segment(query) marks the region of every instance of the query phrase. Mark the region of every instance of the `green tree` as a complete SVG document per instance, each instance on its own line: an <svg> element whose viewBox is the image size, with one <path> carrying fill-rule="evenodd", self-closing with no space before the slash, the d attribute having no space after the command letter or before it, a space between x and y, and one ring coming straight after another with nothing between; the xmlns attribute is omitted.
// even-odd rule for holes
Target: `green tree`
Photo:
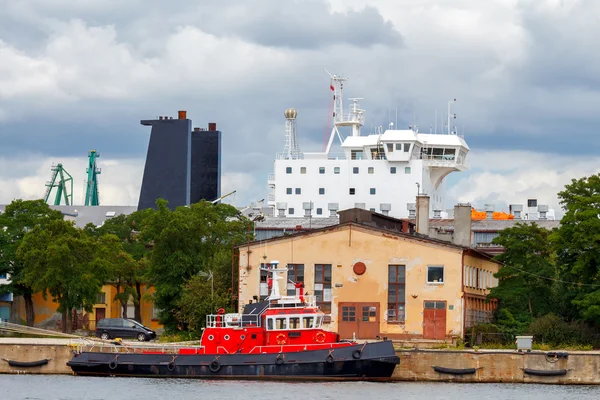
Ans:
<svg viewBox="0 0 600 400"><path fill-rule="evenodd" d="M153 209L139 210L129 215L122 214L108 220L100 227L90 224L84 229L90 234L97 237L108 234L115 235L120 241L122 247L112 254L117 257L112 264L110 283L117 289L116 299L121 303L123 317L133 317L127 315L127 303L132 297L135 309L133 318L141 323L141 309L142 287L145 282L145 274L149 260L150 244L141 236L140 231L145 219L152 214Z"/></svg>
<svg viewBox="0 0 600 400"><path fill-rule="evenodd" d="M111 258L108 243L114 243L118 238L104 237L100 240L85 234L83 230L75 228L71 222L62 220L55 220L46 224L44 228L37 226L27 233L17 251L17 257L23 263L25 271L23 279L25 283L35 291L41 291L45 299L49 293L58 305L58 311L62 313L62 326L63 332L70 332L71 328L72 309L82 308L87 311L91 311L102 286L108 277Z"/></svg>
<svg viewBox="0 0 600 400"><path fill-rule="evenodd" d="M25 272L25 266L17 257L17 251L27 231L37 227L42 228L52 221L63 220L62 212L51 209L43 200L15 200L6 207L4 214L0 214L0 273L10 274L10 284L0 287L1 293L12 293L16 296L22 296L25 304L26 322L28 326L33 326L35 318L32 296L35 290L24 280Z"/></svg>
<svg viewBox="0 0 600 400"><path fill-rule="evenodd" d="M564 282L561 292L571 305L569 318L580 317L599 326L600 316L600 175L596 174L591 176L572 180L571 184L567 184L564 190L558 193L560 203L566 212L561 220L561 225L553 236L557 257L557 262L560 278Z"/></svg>
<svg viewBox="0 0 600 400"><path fill-rule="evenodd" d="M160 311L159 320L169 330L177 329L180 325L178 318L182 291L187 282L202 271L206 273L213 272L215 288L220 291L231 286L232 276L232 246L244 242L251 222L239 213L235 207L225 204L214 204L204 201L193 204L189 207L178 207L174 212L168 209L164 200L158 200L157 207L147 218L142 227L142 236L149 242L154 242L147 275L149 283L155 287L154 304ZM204 294L210 296L210 292Z"/></svg>
<svg viewBox="0 0 600 400"><path fill-rule="evenodd" d="M214 314L217 309L224 308L227 312L231 312L231 300L227 287L213 287L213 283L209 275L208 277L202 276L194 276L185 284L180 298L176 303L178 311L176 315L182 326L186 329L196 333L200 333L202 328L206 326L206 315L210 314Z"/></svg>
<svg viewBox="0 0 600 400"><path fill-rule="evenodd" d="M489 297L499 299L499 309L504 309L518 321L524 322L539 315L544 315L552 309L553 286L556 275L556 269L553 262L552 247L549 238L551 231L534 224L517 223L513 227L502 230L492 243L504 246L505 252L495 258L504 265L495 276L500 280L498 286L492 289Z"/></svg>

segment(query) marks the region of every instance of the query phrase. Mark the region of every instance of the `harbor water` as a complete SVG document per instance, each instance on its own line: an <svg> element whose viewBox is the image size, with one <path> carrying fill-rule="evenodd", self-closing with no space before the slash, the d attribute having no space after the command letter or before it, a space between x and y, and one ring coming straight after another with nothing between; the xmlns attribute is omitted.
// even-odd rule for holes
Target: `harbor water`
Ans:
<svg viewBox="0 0 600 400"><path fill-rule="evenodd" d="M206 399L217 400L221 399L302 400L330 400L353 399L367 400L446 399L473 400L506 399L548 400L559 399L579 400L600 398L600 386L581 386L522 384L482 384L399 382L380 383L364 382L283 382L259 381L226 381L204 380L92 377L45 375L0 375L1 400L8 400L42 400L125 400Z"/></svg>

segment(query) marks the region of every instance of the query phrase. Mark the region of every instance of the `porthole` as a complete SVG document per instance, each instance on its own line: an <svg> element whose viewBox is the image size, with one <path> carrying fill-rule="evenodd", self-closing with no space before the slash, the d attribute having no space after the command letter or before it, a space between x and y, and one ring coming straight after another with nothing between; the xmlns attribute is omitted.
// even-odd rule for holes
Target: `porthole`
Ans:
<svg viewBox="0 0 600 400"><path fill-rule="evenodd" d="M225 335L224 338L225 340L229 340L230 338L230 336L229 335Z"/></svg>
<svg viewBox="0 0 600 400"><path fill-rule="evenodd" d="M214 336L212 334L208 336L208 340L212 340L210 341L214 340Z"/></svg>
<svg viewBox="0 0 600 400"><path fill-rule="evenodd" d="M241 340L245 340L245 338L246 336L242 334L240 337Z"/></svg>

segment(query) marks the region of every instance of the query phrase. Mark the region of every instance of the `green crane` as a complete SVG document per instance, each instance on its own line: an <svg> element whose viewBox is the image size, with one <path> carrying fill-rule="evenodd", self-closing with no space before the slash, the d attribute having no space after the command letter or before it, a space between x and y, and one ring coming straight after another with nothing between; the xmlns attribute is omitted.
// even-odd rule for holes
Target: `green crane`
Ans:
<svg viewBox="0 0 600 400"><path fill-rule="evenodd" d="M61 201L63 197L66 205L73 205L73 180L71 175L66 171L61 163L51 167L52 174L51 179L45 186L47 187L44 199L47 203L52 190L55 186L57 189L54 201L54 205L60 205Z"/></svg>
<svg viewBox="0 0 600 400"><path fill-rule="evenodd" d="M85 201L85 206L99 206L99 195L97 175L101 174L101 170L96 166L96 159L101 155L95 150L90 150L88 158L88 166L86 170L87 174L86 192Z"/></svg>

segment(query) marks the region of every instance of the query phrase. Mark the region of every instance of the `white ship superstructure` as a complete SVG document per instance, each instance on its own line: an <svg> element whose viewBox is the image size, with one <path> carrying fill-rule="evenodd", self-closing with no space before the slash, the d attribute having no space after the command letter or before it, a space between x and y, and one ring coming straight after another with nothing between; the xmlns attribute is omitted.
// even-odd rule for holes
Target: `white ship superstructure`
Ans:
<svg viewBox="0 0 600 400"><path fill-rule="evenodd" d="M330 87L333 93L333 126L325 152L315 153L300 152L295 123L298 113L292 109L285 110L286 134L285 151L276 155L274 173L269 175L268 182L272 190L268 199L269 206L274 207L274 216L299 217L327 217L337 215L337 211L356 207L374 211L398 218L414 217L416 194L427 194L430 198L430 212L433 217L441 217L445 209L444 196L444 178L452 172L468 170L467 157L469 148L464 139L449 124L455 117L450 107L454 100L448 104L447 128L444 134L420 134L415 126L405 130L393 129L393 122L385 132L380 128L378 133L361 136L361 129L364 124L364 110L360 109L358 102L361 98L353 98L348 114L343 113L342 94L343 84L346 79L332 74ZM339 137L343 154L331 154L331 148L335 137ZM350 130L350 136L343 138L342 129Z"/></svg>

